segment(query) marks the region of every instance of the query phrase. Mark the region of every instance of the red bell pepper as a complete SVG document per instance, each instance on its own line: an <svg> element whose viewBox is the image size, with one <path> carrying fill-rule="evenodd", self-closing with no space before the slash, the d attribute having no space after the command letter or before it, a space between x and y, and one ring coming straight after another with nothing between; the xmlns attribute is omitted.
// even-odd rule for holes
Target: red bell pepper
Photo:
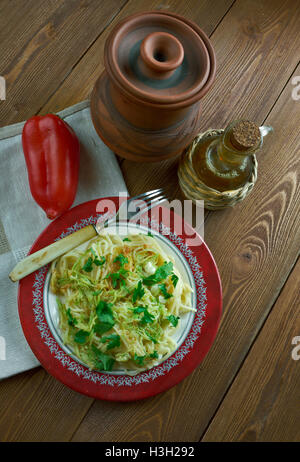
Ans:
<svg viewBox="0 0 300 462"><path fill-rule="evenodd" d="M22 134L22 143L27 167L29 183L32 196L38 204L46 213L49 219L54 219L70 208L74 200L76 193L78 181L79 165L79 154L80 146L79 141L75 133L71 127L59 117L53 114L48 114L44 116L35 116L31 118L25 123Z"/></svg>

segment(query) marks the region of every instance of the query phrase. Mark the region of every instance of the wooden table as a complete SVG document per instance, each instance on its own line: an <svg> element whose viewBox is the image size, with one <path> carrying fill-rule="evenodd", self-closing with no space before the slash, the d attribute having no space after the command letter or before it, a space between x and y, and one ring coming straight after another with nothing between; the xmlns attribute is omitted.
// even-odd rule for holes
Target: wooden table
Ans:
<svg viewBox="0 0 300 462"><path fill-rule="evenodd" d="M300 43L300 0L294 0L67 0L0 0L0 74L7 79L7 100L0 103L0 126L24 120L35 114L54 112L87 98L103 66L103 47L110 30L121 19L133 13L144 10L162 9L179 13L196 22L210 37L216 51L218 68L215 84L203 101L202 129L224 127L233 118L244 117L274 126L275 132L266 141L259 157L259 176L253 192L244 202L232 209L206 214L205 237L220 270L224 294L224 310L220 329L214 345L202 364L184 381L169 391L148 400L125 404L97 401L72 391L53 378L40 367L0 382L0 441L300 441L300 362L292 359L292 339L300 334L299 299L300 264L298 259L300 244L299 130L300 120L300 101L292 98L298 93L291 79L300 75L299 57ZM175 197L180 197L176 171L177 160L145 165L119 159L129 191L133 195L158 186L171 186Z"/></svg>

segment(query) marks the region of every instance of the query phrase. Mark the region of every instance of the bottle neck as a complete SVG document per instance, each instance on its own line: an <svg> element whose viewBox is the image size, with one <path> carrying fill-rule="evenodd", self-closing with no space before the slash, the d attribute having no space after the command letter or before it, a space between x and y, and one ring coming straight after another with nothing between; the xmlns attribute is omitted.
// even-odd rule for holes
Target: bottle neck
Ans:
<svg viewBox="0 0 300 462"><path fill-rule="evenodd" d="M224 135L220 138L218 143L216 147L216 154L221 162L223 162L233 167L233 168L243 164L243 163L250 153L246 152L235 152L228 146L227 141L226 133L224 133Z"/></svg>
<svg viewBox="0 0 300 462"><path fill-rule="evenodd" d="M243 166L247 161L248 154L241 153L241 155L235 153L224 143L224 135L217 140L214 140L210 145L207 151L207 160L212 170L222 172L226 172L237 169Z"/></svg>
<svg viewBox="0 0 300 462"><path fill-rule="evenodd" d="M223 134L220 138L218 149L218 154L223 161L229 164L236 166L243 164L247 158L249 156L255 153L262 145L262 137L258 126L248 121L234 121L226 128Z"/></svg>

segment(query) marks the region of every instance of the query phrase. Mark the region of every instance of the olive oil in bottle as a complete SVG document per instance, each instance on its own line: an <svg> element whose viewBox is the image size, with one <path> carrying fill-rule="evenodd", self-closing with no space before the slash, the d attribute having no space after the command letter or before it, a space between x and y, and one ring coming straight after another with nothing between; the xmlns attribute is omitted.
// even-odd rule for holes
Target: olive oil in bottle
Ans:
<svg viewBox="0 0 300 462"><path fill-rule="evenodd" d="M241 187L248 181L251 175L251 161L250 156L256 152L262 145L262 136L259 127L253 122L246 120L238 120L231 123L222 134L202 141L197 147L193 157L193 167L197 175L203 184L211 188L221 191L227 191Z"/></svg>

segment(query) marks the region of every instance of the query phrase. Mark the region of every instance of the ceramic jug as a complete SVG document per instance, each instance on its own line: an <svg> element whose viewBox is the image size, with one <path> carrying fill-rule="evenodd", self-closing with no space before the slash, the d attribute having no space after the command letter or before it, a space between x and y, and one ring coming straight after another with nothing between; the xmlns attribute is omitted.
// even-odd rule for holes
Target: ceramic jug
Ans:
<svg viewBox="0 0 300 462"><path fill-rule="evenodd" d="M91 115L96 131L103 141L119 156L136 161L158 161L176 156L186 148L201 128L201 99L210 88L215 78L216 64L215 53L207 36L196 24L176 14L160 11L153 11L132 15L116 25L106 42L104 54L105 70L96 82L91 95Z"/></svg>

